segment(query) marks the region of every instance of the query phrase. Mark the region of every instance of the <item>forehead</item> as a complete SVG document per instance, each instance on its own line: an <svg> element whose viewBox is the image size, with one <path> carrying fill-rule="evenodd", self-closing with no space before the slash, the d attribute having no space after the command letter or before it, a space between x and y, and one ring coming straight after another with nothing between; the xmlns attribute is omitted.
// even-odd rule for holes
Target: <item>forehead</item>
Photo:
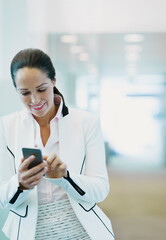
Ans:
<svg viewBox="0 0 166 240"><path fill-rule="evenodd" d="M35 86L39 85L43 83L51 83L51 80L47 77L46 73L39 69L35 68L29 68L26 67L19 69L16 74L15 78L17 87L22 87L23 85L28 86Z"/></svg>
<svg viewBox="0 0 166 240"><path fill-rule="evenodd" d="M46 73L41 70L37 68L33 68L25 67L24 68L20 68L17 72L16 74L16 78L32 77L37 78L38 76L41 77L47 77Z"/></svg>

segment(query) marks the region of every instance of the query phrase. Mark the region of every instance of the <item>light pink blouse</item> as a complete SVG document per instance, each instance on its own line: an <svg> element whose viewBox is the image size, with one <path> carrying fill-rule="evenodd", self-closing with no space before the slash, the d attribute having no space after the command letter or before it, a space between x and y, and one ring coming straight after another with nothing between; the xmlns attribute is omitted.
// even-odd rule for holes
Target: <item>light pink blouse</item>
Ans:
<svg viewBox="0 0 166 240"><path fill-rule="evenodd" d="M35 147L41 149L43 155L49 156L52 152L55 152L58 156L59 154L59 141L58 122L63 116L62 115L62 109L63 103L61 99L60 104L56 115L50 122L50 136L45 146L43 146L43 145L40 132L40 127L36 120L34 119L35 140ZM38 194L38 205L43 204L55 202L55 201L68 198L66 193L61 187L51 183L45 178L43 177L42 181L38 184L37 188Z"/></svg>

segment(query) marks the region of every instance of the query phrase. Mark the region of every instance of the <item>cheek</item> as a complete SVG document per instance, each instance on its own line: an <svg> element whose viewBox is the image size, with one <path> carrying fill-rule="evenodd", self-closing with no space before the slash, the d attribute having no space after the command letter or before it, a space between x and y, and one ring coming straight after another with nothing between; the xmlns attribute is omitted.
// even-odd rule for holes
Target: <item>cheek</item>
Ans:
<svg viewBox="0 0 166 240"><path fill-rule="evenodd" d="M30 97L26 96L27 97L23 96L20 96L20 98L21 102L25 105L29 105L30 103Z"/></svg>
<svg viewBox="0 0 166 240"><path fill-rule="evenodd" d="M42 97L46 99L47 99L48 102L52 102L54 97L54 95L52 91L47 91L49 92L44 93Z"/></svg>
<svg viewBox="0 0 166 240"><path fill-rule="evenodd" d="M28 101L27 97L21 96L20 97L21 100L25 105Z"/></svg>

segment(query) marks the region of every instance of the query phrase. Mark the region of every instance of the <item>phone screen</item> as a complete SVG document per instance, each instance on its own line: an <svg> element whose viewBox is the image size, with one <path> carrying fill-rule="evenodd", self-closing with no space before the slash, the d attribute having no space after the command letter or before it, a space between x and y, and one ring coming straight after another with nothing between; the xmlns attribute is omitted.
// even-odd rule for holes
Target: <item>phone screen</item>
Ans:
<svg viewBox="0 0 166 240"><path fill-rule="evenodd" d="M40 149L32 148L22 148L23 156L25 159L32 155L36 156L35 157L34 161L32 161L28 167L28 169L32 169L31 168L36 166L41 163L42 163L43 159L41 150Z"/></svg>

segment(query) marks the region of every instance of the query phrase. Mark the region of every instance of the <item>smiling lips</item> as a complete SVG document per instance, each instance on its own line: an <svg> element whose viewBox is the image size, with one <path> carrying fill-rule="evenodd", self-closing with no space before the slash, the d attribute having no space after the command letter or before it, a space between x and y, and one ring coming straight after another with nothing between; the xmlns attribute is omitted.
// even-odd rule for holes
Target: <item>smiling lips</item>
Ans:
<svg viewBox="0 0 166 240"><path fill-rule="evenodd" d="M40 110L44 108L42 107L44 107L46 103L42 103L44 104L36 105L30 105L32 109L33 108L35 110Z"/></svg>

